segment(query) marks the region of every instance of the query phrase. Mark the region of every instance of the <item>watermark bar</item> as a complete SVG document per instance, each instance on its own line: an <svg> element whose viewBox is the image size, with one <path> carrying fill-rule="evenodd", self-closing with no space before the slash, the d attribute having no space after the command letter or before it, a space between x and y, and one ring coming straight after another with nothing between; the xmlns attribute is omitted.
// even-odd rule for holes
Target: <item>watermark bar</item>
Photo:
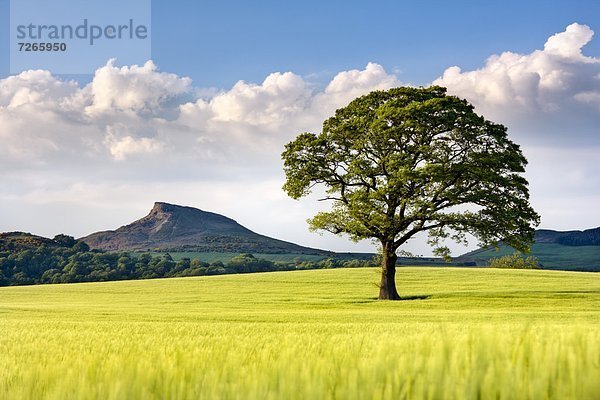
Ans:
<svg viewBox="0 0 600 400"><path fill-rule="evenodd" d="M97 68L106 64L107 60L115 58L122 64L142 64L151 58L151 0L104 0L100 3L80 0L10 0L10 73L15 74L32 69L46 69L55 74L92 74Z"/></svg>

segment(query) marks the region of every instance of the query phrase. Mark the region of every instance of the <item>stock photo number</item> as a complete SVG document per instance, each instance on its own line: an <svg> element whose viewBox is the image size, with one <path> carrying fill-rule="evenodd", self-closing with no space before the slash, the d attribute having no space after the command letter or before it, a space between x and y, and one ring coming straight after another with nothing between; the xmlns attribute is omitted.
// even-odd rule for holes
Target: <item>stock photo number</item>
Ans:
<svg viewBox="0 0 600 400"><path fill-rule="evenodd" d="M29 52L65 52L67 49L67 44L63 42L48 43L22 42L18 43L20 53L21 51Z"/></svg>

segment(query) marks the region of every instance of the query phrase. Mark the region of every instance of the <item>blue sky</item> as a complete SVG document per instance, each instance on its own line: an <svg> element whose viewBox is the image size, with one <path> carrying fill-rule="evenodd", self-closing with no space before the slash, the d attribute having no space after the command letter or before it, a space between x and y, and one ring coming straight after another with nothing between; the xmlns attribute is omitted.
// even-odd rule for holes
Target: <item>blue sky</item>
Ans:
<svg viewBox="0 0 600 400"><path fill-rule="evenodd" d="M201 86L229 87L239 79L257 81L272 71L293 71L302 75L317 74L332 75L341 70L361 67L370 61L378 62L391 70L398 67L404 80L419 84L428 83L450 65L460 65L470 69L476 67L489 55L511 49L518 52L530 52L557 29L575 21L593 25L600 14L600 2L594 1L438 1L300 1L296 3L277 1L243 2L153 2L153 58L163 69L190 76ZM595 43L591 53L598 54L599 45Z"/></svg>
<svg viewBox="0 0 600 400"><path fill-rule="evenodd" d="M507 125L512 138L522 145L530 164L527 174L532 191L532 203L542 216L542 228L583 229L600 226L600 162L600 38L600 1L389 1L355 2L351 1L253 2L152 1L152 61L140 60L137 66L104 60L93 75L59 75L50 69L9 74L9 0L0 0L0 168L0 231L21 230L49 236L62 232L78 236L105 229L112 229L143 216L155 201L168 201L226 214L255 231L306 245L337 250L374 250L369 242L354 244L345 239L308 233L305 220L323 205L309 199L298 202L288 199L281 190L283 176L279 156L283 145L303 130L317 131L323 119L358 95L403 84L419 85L442 84L452 93L470 100L484 116ZM409 243L408 249L420 254L430 254L422 238Z"/></svg>
<svg viewBox="0 0 600 400"><path fill-rule="evenodd" d="M192 78L197 86L227 88L238 80L259 81L272 71L293 71L298 74L330 77L339 71L363 66L374 61L391 70L398 69L403 81L424 85L436 78L450 65L459 65L466 69L477 68L488 55L508 50L525 53L537 48L551 34L573 22L594 26L600 18L600 2L592 0L550 1L430 1L303 1L299 2L265 1L252 2L244 1L153 1L152 6L152 58L161 69ZM9 0L0 0L0 54L7 54ZM8 76L8 57L1 57L0 76ZM596 41L586 47L589 54L600 54L600 43Z"/></svg>

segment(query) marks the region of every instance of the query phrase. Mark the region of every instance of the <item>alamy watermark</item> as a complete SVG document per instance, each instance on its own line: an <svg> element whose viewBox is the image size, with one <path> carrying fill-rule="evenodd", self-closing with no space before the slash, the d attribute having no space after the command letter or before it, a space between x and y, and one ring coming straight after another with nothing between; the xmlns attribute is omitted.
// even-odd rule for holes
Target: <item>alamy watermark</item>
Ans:
<svg viewBox="0 0 600 400"><path fill-rule="evenodd" d="M109 59L116 58L123 64L143 63L151 58L151 27L150 0L104 0L98 3L81 0L55 0L51 2L44 0L11 0L11 10L10 57L11 73L17 73L29 69L47 69L56 74L84 74L93 73L95 69L105 64Z"/></svg>

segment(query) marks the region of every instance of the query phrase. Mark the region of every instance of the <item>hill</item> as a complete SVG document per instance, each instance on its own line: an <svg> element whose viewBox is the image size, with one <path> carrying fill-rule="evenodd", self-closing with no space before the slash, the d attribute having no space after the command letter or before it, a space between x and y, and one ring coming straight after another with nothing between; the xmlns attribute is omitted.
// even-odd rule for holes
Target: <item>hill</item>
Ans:
<svg viewBox="0 0 600 400"><path fill-rule="evenodd" d="M59 247L62 245L55 240L23 232L6 232L4 233L0 233L0 251L17 252L36 249L43 246L48 247Z"/></svg>
<svg viewBox="0 0 600 400"><path fill-rule="evenodd" d="M0 357L0 397L4 399L291 399L565 399L596 399L599 392L600 316L600 281L595 274L546 271L405 267L398 270L399 291L406 301L384 302L374 300L378 276L373 269L338 269L135 281L0 288L0 330L3 336Z"/></svg>
<svg viewBox="0 0 600 400"><path fill-rule="evenodd" d="M545 243L548 244L558 244L566 246L600 246L600 227L581 231L567 231L541 230L537 230L535 236L535 242L539 244Z"/></svg>
<svg viewBox="0 0 600 400"><path fill-rule="evenodd" d="M80 239L88 244L91 248L112 251L182 251L205 252L266 253L276 254L281 253L290 253L320 255L332 254L326 251L304 247L299 245L258 234L242 226L232 219L222 215L193 208L160 202L156 202L148 215L132 223L112 231L97 232Z"/></svg>
<svg viewBox="0 0 600 400"><path fill-rule="evenodd" d="M531 255L536 256L544 269L587 271L600 272L600 227L581 231L536 230L535 241L531 248ZM487 248L478 249L460 256L457 260L476 263L478 265L485 265L489 259L512 253L516 250L500 244L499 249Z"/></svg>

